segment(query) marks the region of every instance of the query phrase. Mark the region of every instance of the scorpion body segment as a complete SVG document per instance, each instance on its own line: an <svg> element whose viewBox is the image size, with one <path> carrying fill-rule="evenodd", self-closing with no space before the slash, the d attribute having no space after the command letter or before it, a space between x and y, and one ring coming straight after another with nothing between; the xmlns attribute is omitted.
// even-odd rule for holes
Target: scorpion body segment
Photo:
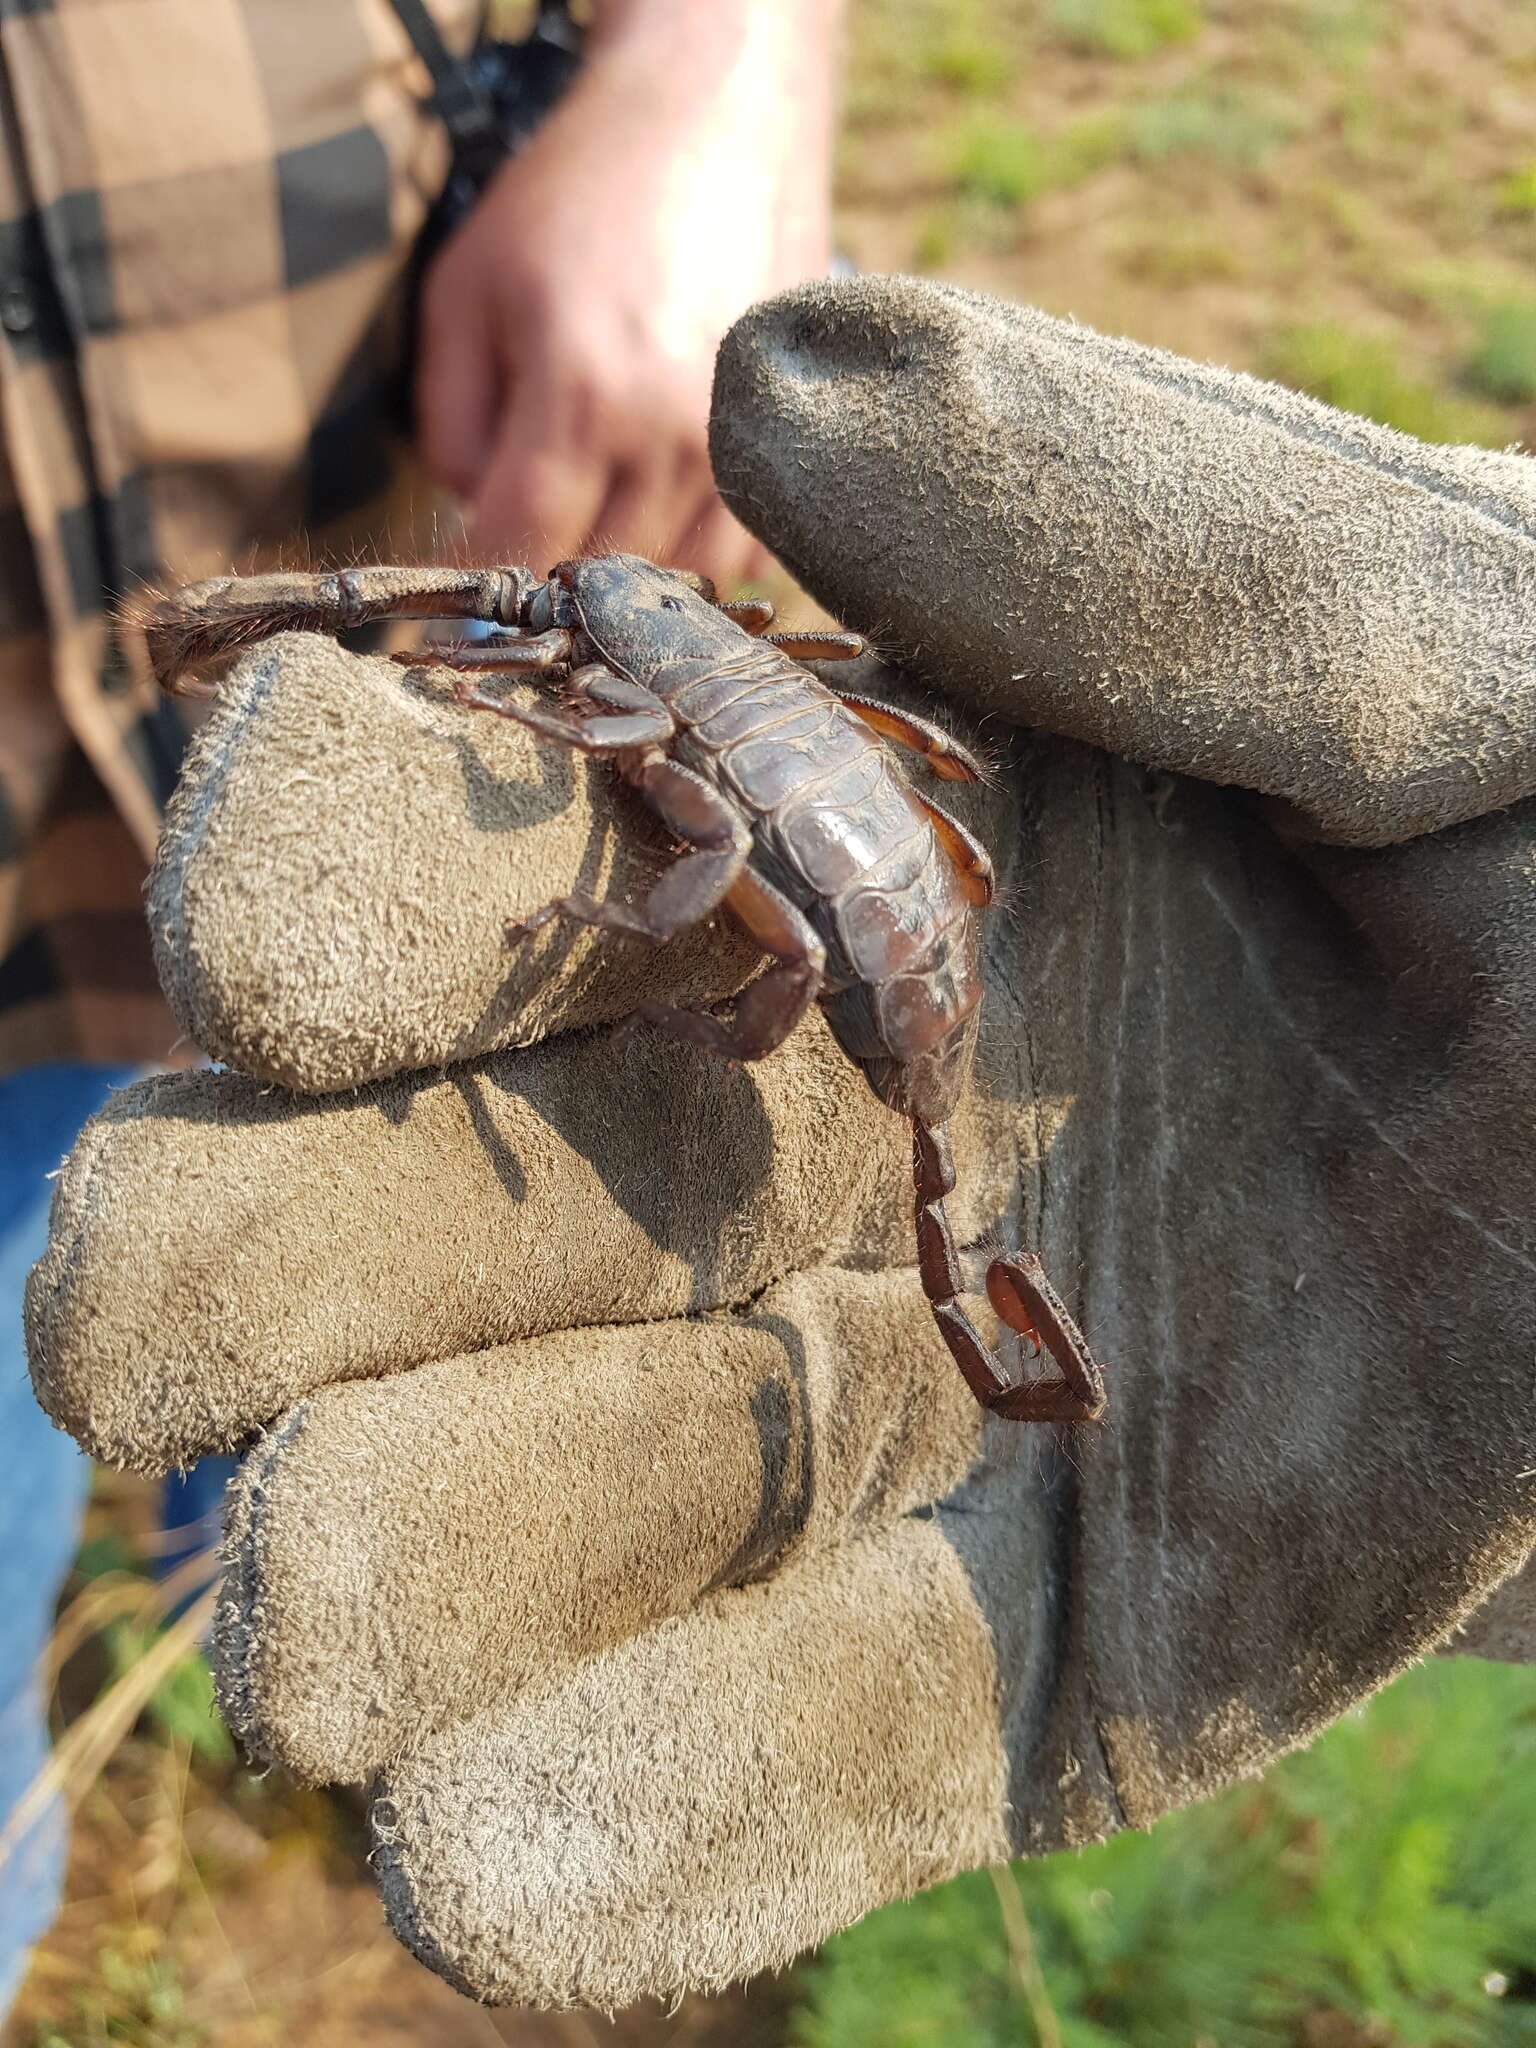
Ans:
<svg viewBox="0 0 1536 2048"><path fill-rule="evenodd" d="M920 1276L940 1332L976 1397L989 1411L1023 1421L1089 1421L1104 1411L1101 1368L1031 1254L993 1259L986 1291L1001 1320L1055 1362L1054 1377L1012 1378L959 1303L964 1278L943 1205L955 1182L944 1128L964 1088L975 1046L981 988L976 910L991 899L991 863L977 840L908 782L891 743L919 752L943 779L977 779L980 768L939 729L892 707L838 694L799 663L861 653L864 643L845 634L766 635L773 609L760 601L718 605L708 584L631 556L562 562L543 583L524 571L357 569L338 576L227 579L160 600L141 622L166 687L201 659L294 624L333 631L366 618L459 615L504 629L482 642L450 642L396 660L453 668L459 702L519 721L540 735L612 761L684 849L638 905L567 896L525 917L513 935L525 936L560 916L661 942L724 906L762 947L770 962L725 1018L650 1004L641 1014L684 1039L737 1059L762 1058L788 1035L814 1000L881 1100L911 1120ZM484 692L474 678L493 673L530 675L553 686L531 703Z"/></svg>
<svg viewBox="0 0 1536 2048"><path fill-rule="evenodd" d="M679 724L671 756L723 791L749 822L752 870L799 910L822 942L826 958L818 997L839 1042L891 1108L938 1123L950 1116L968 1070L981 990L974 919L954 869L940 853L929 821L913 804L888 747L826 689L779 651L750 644L748 653L697 678L661 670L650 683Z"/></svg>

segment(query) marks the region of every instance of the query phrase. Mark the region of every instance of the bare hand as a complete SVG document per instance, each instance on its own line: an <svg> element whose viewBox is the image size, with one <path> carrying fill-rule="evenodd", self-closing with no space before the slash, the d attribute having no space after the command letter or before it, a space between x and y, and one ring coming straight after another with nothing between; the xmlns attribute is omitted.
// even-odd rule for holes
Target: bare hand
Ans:
<svg viewBox="0 0 1536 2048"><path fill-rule="evenodd" d="M708 465L706 430L715 347L745 306L791 282L825 273L828 255L828 138L833 8L819 0L780 9L698 5L698 0L639 0L600 19L588 63L566 100L527 150L503 170L431 271L424 292L418 402L426 459L437 480L466 503L471 550L487 559L526 561L540 569L576 552L629 550L704 571L726 587L764 569L769 557L721 506Z"/></svg>

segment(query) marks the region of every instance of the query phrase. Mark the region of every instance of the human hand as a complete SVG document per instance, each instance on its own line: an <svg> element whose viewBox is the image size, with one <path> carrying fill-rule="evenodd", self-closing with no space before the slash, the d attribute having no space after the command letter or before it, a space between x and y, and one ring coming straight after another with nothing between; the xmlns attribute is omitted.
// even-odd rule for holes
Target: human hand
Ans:
<svg viewBox="0 0 1536 2048"><path fill-rule="evenodd" d="M526 561L540 569L575 553L629 551L703 570L727 589L768 565L762 548L722 507L709 472L706 438L712 360L723 332L751 302L827 269L834 0L802 0L774 9L702 0L636 0L600 12L576 83L530 145L502 170L431 270L422 297L418 414L428 467L468 507L469 547L479 559Z"/></svg>
<svg viewBox="0 0 1536 2048"><path fill-rule="evenodd" d="M30 1311L38 1389L53 1414L100 1452L151 1469L260 1434L234 1490L217 1656L222 1701L248 1747L309 1777L377 1778L374 1853L394 1926L430 1964L479 1997L608 2003L774 1965L883 1900L983 1860L1080 1841L1211 1791L1305 1736L1453 1628L1530 1544L1530 692L1523 645L1531 492L1518 459L1422 449L1295 399L956 292L872 279L761 308L724 353L715 447L720 477L810 587L985 712L998 776L968 817L1000 859L1009 905L988 918L978 1082L956 1132L959 1236L1035 1243L1112 1366L1109 1418L1074 1433L981 1424L930 1323L911 1263L906 1137L813 1018L773 1059L732 1071L620 1020L644 998L727 995L752 956L698 933L655 955L559 930L507 956L501 925L572 885L629 893L636 871L600 774L315 639L258 649L215 711L175 808L151 908L172 993L198 1042L246 1071L141 1083L92 1126L66 1172Z"/></svg>

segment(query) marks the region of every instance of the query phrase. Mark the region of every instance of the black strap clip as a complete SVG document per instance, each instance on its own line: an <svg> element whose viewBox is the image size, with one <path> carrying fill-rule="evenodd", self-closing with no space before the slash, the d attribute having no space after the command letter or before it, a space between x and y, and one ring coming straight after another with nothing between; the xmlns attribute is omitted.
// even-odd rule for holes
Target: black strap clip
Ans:
<svg viewBox="0 0 1536 2048"><path fill-rule="evenodd" d="M448 131L452 152L450 174L429 226L429 241L437 244L463 219L496 172L527 140L567 89L582 59L582 31L571 15L566 0L540 0L535 22L526 38L515 43L483 35L463 59L448 49L423 0L393 0L391 4L433 80L433 105Z"/></svg>

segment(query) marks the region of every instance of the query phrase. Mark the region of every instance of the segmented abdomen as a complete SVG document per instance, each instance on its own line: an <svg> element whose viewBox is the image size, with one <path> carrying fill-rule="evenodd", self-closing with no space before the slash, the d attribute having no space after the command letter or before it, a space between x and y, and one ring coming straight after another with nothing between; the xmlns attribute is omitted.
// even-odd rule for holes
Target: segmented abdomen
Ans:
<svg viewBox="0 0 1536 2048"><path fill-rule="evenodd" d="M726 663L678 663L653 680L682 729L673 753L734 800L753 826L753 868L801 908L827 947L827 988L822 1002L841 1045L860 1063L921 1062L959 1068L953 1088L959 1087L980 991L974 918L956 877L888 747L811 676L776 651L757 647ZM870 1074L883 1095L910 1110L903 1084Z"/></svg>

